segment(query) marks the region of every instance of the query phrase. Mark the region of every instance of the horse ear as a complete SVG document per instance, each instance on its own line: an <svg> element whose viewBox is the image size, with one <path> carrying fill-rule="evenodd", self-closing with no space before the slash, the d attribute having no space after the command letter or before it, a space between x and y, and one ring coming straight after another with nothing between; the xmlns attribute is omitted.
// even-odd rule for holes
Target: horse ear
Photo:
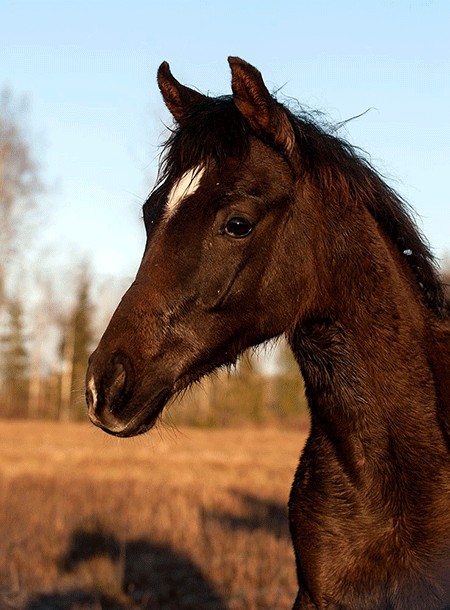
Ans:
<svg viewBox="0 0 450 610"><path fill-rule="evenodd" d="M294 147L295 137L292 126L283 108L271 95L265 85L260 72L254 67L238 57L228 57L232 75L232 86L234 101L238 109L254 130L261 134L269 134L277 145L282 147L285 152L290 153Z"/></svg>
<svg viewBox="0 0 450 610"><path fill-rule="evenodd" d="M163 62L158 70L157 78L159 87L165 103L167 107L173 116L177 123L182 124L185 118L193 107L207 97L200 93L179 83L173 76L170 70L168 62Z"/></svg>

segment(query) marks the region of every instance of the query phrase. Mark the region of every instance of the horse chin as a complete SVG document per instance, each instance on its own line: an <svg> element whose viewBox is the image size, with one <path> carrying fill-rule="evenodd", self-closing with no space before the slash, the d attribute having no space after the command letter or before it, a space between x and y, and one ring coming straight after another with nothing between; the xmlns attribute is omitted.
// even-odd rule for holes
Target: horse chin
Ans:
<svg viewBox="0 0 450 610"><path fill-rule="evenodd" d="M100 416L90 416L91 422L109 434L118 437L131 437L143 434L149 430L154 426L170 397L171 393L171 388L164 388L151 400L126 419L123 417L118 417L111 411L103 411Z"/></svg>

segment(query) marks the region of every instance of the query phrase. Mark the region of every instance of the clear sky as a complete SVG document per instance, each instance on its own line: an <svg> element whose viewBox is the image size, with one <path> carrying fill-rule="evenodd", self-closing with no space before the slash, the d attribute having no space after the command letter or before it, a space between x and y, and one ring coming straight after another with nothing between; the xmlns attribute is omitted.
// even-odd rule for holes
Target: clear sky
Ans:
<svg viewBox="0 0 450 610"><path fill-rule="evenodd" d="M54 187L42 204L50 209L48 224L42 228L42 241L55 245L57 251L73 251L92 256L96 270L102 274L133 275L141 257L145 236L140 221L140 208L156 175L158 144L170 119L156 87L156 72L161 61L168 60L176 78L205 92L220 94L231 92L227 55L238 55L259 67L270 89L283 88L283 94L329 114L337 122L372 108L368 114L347 126L349 140L369 152L374 163L419 213L421 226L439 258L450 249L450 213L448 184L450 173L450 2L446 1L405 2L401 1L262 0L180 1L22 1L0 0L0 86L8 85L16 95L28 94L31 104L28 121L42 156L44 180Z"/></svg>

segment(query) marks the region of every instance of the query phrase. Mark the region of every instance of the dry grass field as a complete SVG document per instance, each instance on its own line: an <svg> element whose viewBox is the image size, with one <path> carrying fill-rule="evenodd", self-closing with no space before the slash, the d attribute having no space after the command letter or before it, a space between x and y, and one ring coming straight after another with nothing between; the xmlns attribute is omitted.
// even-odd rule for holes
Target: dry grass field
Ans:
<svg viewBox="0 0 450 610"><path fill-rule="evenodd" d="M282 610L292 608L296 587L294 560L288 530L286 504L299 453L306 437L306 429L249 428L220 430L181 429L176 431L164 427L137 439L117 440L86 424L1 421L0 426L0 608L20 610L149 610Z"/></svg>

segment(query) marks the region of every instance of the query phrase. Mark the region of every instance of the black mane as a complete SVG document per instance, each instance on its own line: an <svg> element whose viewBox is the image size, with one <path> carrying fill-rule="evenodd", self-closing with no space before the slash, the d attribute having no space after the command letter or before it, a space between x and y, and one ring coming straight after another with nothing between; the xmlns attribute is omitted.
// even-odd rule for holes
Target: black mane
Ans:
<svg viewBox="0 0 450 610"><path fill-rule="evenodd" d="M305 170L321 191L331 200L364 204L385 233L401 252L417 279L429 307L438 315L444 317L450 317L450 304L446 297L434 257L427 242L413 218L413 210L393 188L389 186L363 154L344 139L336 135L337 127L318 120L315 115L302 110L296 114L283 106L296 135L296 141ZM173 129L163 146L162 161L158 178L159 185L176 180L187 170L197 166L206 166L212 161L220 167L230 155L244 159L249 149L249 134L261 139L261 135L254 133L235 106L232 96L204 97L202 102L196 105L183 124Z"/></svg>

